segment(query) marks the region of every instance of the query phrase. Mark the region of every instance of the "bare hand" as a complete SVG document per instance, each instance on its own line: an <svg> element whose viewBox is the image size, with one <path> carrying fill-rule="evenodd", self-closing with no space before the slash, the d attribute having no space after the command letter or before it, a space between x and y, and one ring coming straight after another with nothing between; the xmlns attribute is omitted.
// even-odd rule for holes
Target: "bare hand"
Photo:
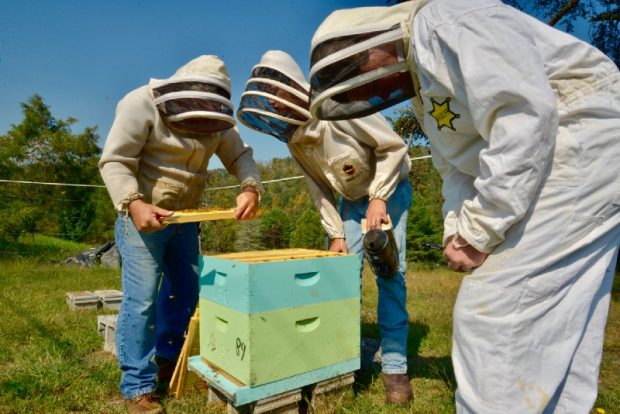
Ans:
<svg viewBox="0 0 620 414"><path fill-rule="evenodd" d="M239 194L236 199L235 219L240 220L247 220L252 219L255 217L257 210L259 206L259 200L258 195L255 191L251 191L247 190L249 191L244 191Z"/></svg>
<svg viewBox="0 0 620 414"><path fill-rule="evenodd" d="M329 251L341 253L348 253L348 247L345 239L343 238L336 238L332 240L328 249Z"/></svg>
<svg viewBox="0 0 620 414"><path fill-rule="evenodd" d="M468 272L482 265L488 256L488 254L480 252L470 245L467 241L457 234L448 239L444 248L444 258L448 261L448 265L452 270L460 272Z"/></svg>
<svg viewBox="0 0 620 414"><path fill-rule="evenodd" d="M145 202L140 199L138 199L131 202L128 207L129 213L134 224L134 225L138 231L147 233L161 229L164 225L162 223L162 219L171 215L173 212Z"/></svg>
<svg viewBox="0 0 620 414"><path fill-rule="evenodd" d="M389 221L387 214L385 201L378 199L372 199L369 203L366 215L366 230L374 228L380 229L383 223L387 224Z"/></svg>

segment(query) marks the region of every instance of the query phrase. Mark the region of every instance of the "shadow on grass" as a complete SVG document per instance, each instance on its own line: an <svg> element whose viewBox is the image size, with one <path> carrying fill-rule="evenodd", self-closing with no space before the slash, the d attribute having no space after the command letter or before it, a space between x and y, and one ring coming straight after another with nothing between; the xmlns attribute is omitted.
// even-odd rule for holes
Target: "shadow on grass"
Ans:
<svg viewBox="0 0 620 414"><path fill-rule="evenodd" d="M447 355L448 356L436 357L417 357L409 361L409 373L412 378L440 379L451 391L456 391L456 380L455 380L451 356Z"/></svg>
<svg viewBox="0 0 620 414"><path fill-rule="evenodd" d="M440 380L453 392L457 387L450 355L439 357L422 357L418 356L422 340L427 336L430 329L427 325L414 322L409 324L408 349L408 371L410 378L424 378ZM381 373L381 361L379 352L380 342L377 324L362 324L362 331L371 335L362 337L361 369L356 372L356 379L353 389L356 394L367 390L374 381Z"/></svg>

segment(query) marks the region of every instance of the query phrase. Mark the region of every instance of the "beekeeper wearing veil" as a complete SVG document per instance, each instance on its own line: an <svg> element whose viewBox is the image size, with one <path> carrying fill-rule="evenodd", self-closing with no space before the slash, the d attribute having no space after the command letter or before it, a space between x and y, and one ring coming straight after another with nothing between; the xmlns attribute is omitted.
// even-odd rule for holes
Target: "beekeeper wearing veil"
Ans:
<svg viewBox="0 0 620 414"><path fill-rule="evenodd" d="M434 164L443 178L444 255L451 269L466 272L455 304L452 359L457 382L456 403L458 412L487 413L589 412L595 403L604 332L620 239L620 78L616 64L595 48L496 0L416 0L389 7L372 7L336 11L326 18L314 35L311 48L311 113L320 119L346 119L365 116L410 98L415 116L429 138Z"/></svg>
<svg viewBox="0 0 620 414"><path fill-rule="evenodd" d="M313 200L320 214L322 224L330 240L329 250L359 254L362 262L362 235L361 220L366 217L368 228L379 228L391 219L399 255L397 270L386 278L376 277L378 288L378 320L381 334L382 374L388 403L407 404L413 397L407 372L407 355L408 313L406 307L405 246L408 211L411 204L412 190L408 178L410 163L405 142L391 128L384 118L378 114L350 121L322 121L312 118L308 110L308 96L309 86L300 68L290 55L281 51L267 51L253 69L241 99L237 115L239 120L249 127L275 137L287 145L291 154L303 171ZM334 193L340 195L340 204L337 203Z"/></svg>

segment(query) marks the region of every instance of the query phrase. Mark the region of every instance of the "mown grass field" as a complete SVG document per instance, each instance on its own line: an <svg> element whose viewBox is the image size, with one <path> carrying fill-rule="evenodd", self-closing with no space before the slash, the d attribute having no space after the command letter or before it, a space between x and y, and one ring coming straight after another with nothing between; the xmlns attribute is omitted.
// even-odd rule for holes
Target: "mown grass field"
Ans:
<svg viewBox="0 0 620 414"><path fill-rule="evenodd" d="M58 264L66 257L84 250L85 246L38 237L34 241L27 238L16 244L0 244L0 310L0 413L123 413L124 409L117 387L120 374L113 356L102 351L103 339L97 334L97 315L107 313L101 310L71 311L65 302L66 291L120 289L119 271L100 268L81 268ZM408 305L411 317L409 342L410 372L416 397L415 403L405 408L388 408L383 403L383 388L377 366L361 375L353 388L318 398L314 412L322 413L454 413L453 397L455 386L450 357L451 319L453 302L462 276L443 269L412 269L408 275L410 290ZM620 412L620 284L618 276L614 284L613 298L607 328L598 399L596 407L607 413ZM376 315L376 288L371 276L365 273L363 281L362 333L364 337L378 338ZM167 413L225 413L224 405L207 405L207 395L199 394L179 400L164 399Z"/></svg>

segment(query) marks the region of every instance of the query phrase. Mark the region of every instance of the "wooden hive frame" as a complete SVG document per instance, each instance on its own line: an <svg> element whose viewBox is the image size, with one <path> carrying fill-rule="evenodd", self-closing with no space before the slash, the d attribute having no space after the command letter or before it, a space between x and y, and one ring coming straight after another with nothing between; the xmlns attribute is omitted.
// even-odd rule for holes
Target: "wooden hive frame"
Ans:
<svg viewBox="0 0 620 414"><path fill-rule="evenodd" d="M170 216L163 219L163 224L175 224L193 222L211 221L227 219L233 219L235 214L235 209L220 210L214 209L187 209L185 210L180 210L176 211Z"/></svg>
<svg viewBox="0 0 620 414"><path fill-rule="evenodd" d="M229 253L211 256L211 257L238 261L248 263L260 262L281 261L312 258L349 255L344 253L339 253L328 251L324 251L296 248L298 249L284 249L278 250L256 251Z"/></svg>

